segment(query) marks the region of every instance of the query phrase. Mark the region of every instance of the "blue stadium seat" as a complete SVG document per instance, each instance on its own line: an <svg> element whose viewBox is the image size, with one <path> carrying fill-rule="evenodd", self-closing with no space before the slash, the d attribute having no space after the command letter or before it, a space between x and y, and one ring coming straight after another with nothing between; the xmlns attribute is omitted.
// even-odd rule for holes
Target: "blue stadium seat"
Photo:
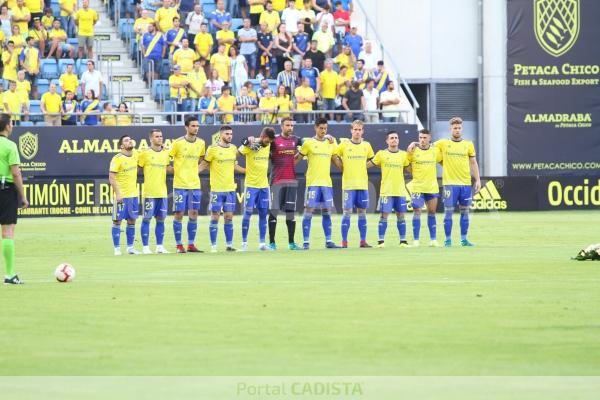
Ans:
<svg viewBox="0 0 600 400"><path fill-rule="evenodd" d="M75 66L75 60L70 58L67 58L63 59L59 59L58 62L58 66L59 74L63 74L66 71L67 65L72 64Z"/></svg>
<svg viewBox="0 0 600 400"><path fill-rule="evenodd" d="M58 72L58 67L55 59L42 59L40 65L41 77L45 79L54 79L59 77Z"/></svg>
<svg viewBox="0 0 600 400"><path fill-rule="evenodd" d="M165 102L164 101L163 112L176 112L177 110L177 105L175 100L167 100Z"/></svg>
<svg viewBox="0 0 600 400"><path fill-rule="evenodd" d="M130 43L130 47L129 52L130 50L130 56L132 60L137 60L138 45L136 40L132 40Z"/></svg>
<svg viewBox="0 0 600 400"><path fill-rule="evenodd" d="M37 113L41 113L41 111L40 100L30 100L29 105L29 112L32 114ZM41 115L31 115L29 119L32 122L36 122L43 121L43 116Z"/></svg>
<svg viewBox="0 0 600 400"><path fill-rule="evenodd" d="M235 32L241 28L243 27L243 19L241 18L234 18L233 17L232 22L230 29L231 30Z"/></svg>
<svg viewBox="0 0 600 400"><path fill-rule="evenodd" d="M40 97L43 93L46 93L49 89L49 80L47 79L41 78L37 80L37 86Z"/></svg>
<svg viewBox="0 0 600 400"><path fill-rule="evenodd" d="M118 30L120 38L124 41L127 36L127 34L131 35L133 32L133 28L134 20L131 18L124 18L119 20L119 25Z"/></svg>
<svg viewBox="0 0 600 400"><path fill-rule="evenodd" d="M59 79L54 79L50 81L50 84L54 83L56 85L57 93L62 94L62 90Z"/></svg>
<svg viewBox="0 0 600 400"><path fill-rule="evenodd" d="M203 1L202 9L203 11L204 16L209 20L210 20L210 15L215 9L216 11L216 4L213 2L207 2Z"/></svg>
<svg viewBox="0 0 600 400"><path fill-rule="evenodd" d="M75 64L75 70L79 78L80 76L81 78L82 73L86 71L87 69L87 63L88 59L78 59Z"/></svg>
<svg viewBox="0 0 600 400"><path fill-rule="evenodd" d="M103 83L102 86L102 96L101 100L106 101L107 101L109 96L108 95L108 91L106 83Z"/></svg>
<svg viewBox="0 0 600 400"><path fill-rule="evenodd" d="M61 10L60 9L60 5L57 3L52 2L50 7L51 7L53 14L55 17L60 15Z"/></svg>
<svg viewBox="0 0 600 400"><path fill-rule="evenodd" d="M275 95L277 92L277 80L275 79L267 79L269 88L272 90L272 91ZM260 85L260 82L259 83Z"/></svg>
<svg viewBox="0 0 600 400"><path fill-rule="evenodd" d="M30 121L21 121L20 124L20 126L24 127L28 126L29 127L34 126L34 122Z"/></svg>
<svg viewBox="0 0 600 400"><path fill-rule="evenodd" d="M162 99L169 99L170 96L169 91L169 84L167 80L155 80L154 82L153 80L152 92L152 96L154 100L158 102Z"/></svg>
<svg viewBox="0 0 600 400"><path fill-rule="evenodd" d="M168 80L171 74L171 65L169 61L170 60L162 60L162 62L159 75L161 80Z"/></svg>
<svg viewBox="0 0 600 400"><path fill-rule="evenodd" d="M78 39L76 38L68 38L66 43L72 45L76 50L78 47Z"/></svg>

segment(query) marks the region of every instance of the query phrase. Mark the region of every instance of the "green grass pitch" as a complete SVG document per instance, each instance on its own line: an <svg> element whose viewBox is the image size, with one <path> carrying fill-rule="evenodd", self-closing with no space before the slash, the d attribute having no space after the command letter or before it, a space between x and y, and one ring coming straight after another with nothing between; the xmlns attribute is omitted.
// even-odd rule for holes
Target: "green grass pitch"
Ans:
<svg viewBox="0 0 600 400"><path fill-rule="evenodd" d="M0 287L2 310L0 314L0 375L600 375L600 263L569 261L578 250L600 240L599 211L574 212L480 213L473 216L470 236L476 248L398 248L394 219L390 220L387 249L357 249L356 216L352 221L351 249L324 250L320 216L313 218L313 250L306 252L260 252L113 257L109 217L21 220L17 228L17 270L26 284L20 287ZM55 282L52 269L61 262L69 262L77 269L77 279L68 285ZM207 218L200 218L197 243L201 249L208 250ZM369 240L376 243L378 215L369 215ZM250 248L256 249L257 216L252 219ZM168 219L166 237L169 250L173 250L172 229ZM281 219L278 232L280 246L285 244L285 225ZM235 217L236 242L238 246L241 217ZM428 243L427 225L423 218L422 243ZM334 218L334 239L339 239L339 218ZM438 232L443 236L442 217L438 215ZM223 243L222 223L219 229L219 242ZM302 235L299 220L296 238Z"/></svg>

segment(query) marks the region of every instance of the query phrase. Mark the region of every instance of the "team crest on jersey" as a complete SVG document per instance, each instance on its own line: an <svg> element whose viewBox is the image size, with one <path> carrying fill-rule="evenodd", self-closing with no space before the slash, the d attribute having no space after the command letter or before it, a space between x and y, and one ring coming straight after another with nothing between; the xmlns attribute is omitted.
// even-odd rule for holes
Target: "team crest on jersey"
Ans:
<svg viewBox="0 0 600 400"><path fill-rule="evenodd" d="M549 54L555 57L560 57L570 50L576 42L578 38L580 27L580 0L534 0L534 22L536 39L542 48Z"/></svg>
<svg viewBox="0 0 600 400"><path fill-rule="evenodd" d="M22 135L19 139L19 150L21 154L25 159L29 160L33 159L36 155L38 151L38 135L30 132L26 132L26 133Z"/></svg>

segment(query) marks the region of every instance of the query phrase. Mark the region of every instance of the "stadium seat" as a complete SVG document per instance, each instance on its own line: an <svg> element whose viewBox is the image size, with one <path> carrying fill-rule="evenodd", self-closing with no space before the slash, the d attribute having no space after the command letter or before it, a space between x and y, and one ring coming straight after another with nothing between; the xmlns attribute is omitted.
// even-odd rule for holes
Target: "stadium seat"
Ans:
<svg viewBox="0 0 600 400"><path fill-rule="evenodd" d="M76 50L78 47L78 39L76 38L68 38L67 40L67 44L69 44L73 46Z"/></svg>
<svg viewBox="0 0 600 400"><path fill-rule="evenodd" d="M55 59L42 59L40 65L41 77L45 79L54 79L59 77L58 71L58 67Z"/></svg>
<svg viewBox="0 0 600 400"><path fill-rule="evenodd" d="M56 89L58 94L62 94L62 90L59 79L52 79L50 82L50 84L54 83L56 85Z"/></svg>
<svg viewBox="0 0 600 400"><path fill-rule="evenodd" d="M49 80L47 79L41 78L37 80L37 86L40 96L45 93L49 90Z"/></svg>
<svg viewBox="0 0 600 400"><path fill-rule="evenodd" d="M171 65L169 60L162 60L162 62L159 75L161 80L168 80L171 74Z"/></svg>
<svg viewBox="0 0 600 400"><path fill-rule="evenodd" d="M57 3L52 2L50 6L52 10L54 16L56 16L60 15L61 9L60 10L60 5Z"/></svg>
<svg viewBox="0 0 600 400"><path fill-rule="evenodd" d="M277 80L275 79L268 79L268 85L271 90L274 94L277 93Z"/></svg>
<svg viewBox="0 0 600 400"><path fill-rule="evenodd" d="M75 60L70 58L65 58L67 59L59 59L58 62L58 66L59 74L63 74L66 71L67 65L71 64L75 65Z"/></svg>
<svg viewBox="0 0 600 400"><path fill-rule="evenodd" d="M243 19L241 18L233 18L232 21L231 27L230 29L235 32L241 28L243 27Z"/></svg>
<svg viewBox="0 0 600 400"><path fill-rule="evenodd" d="M37 113L41 113L41 111L40 100L30 100L29 105L29 112L32 114ZM31 115L28 119L32 122L36 122L43 121L43 116L41 115Z"/></svg>
<svg viewBox="0 0 600 400"><path fill-rule="evenodd" d="M137 60L138 45L136 40L132 40L130 43L130 56L132 60Z"/></svg>
<svg viewBox="0 0 600 400"><path fill-rule="evenodd" d="M78 59L75 64L75 69L78 76L80 78L84 71L85 72L87 69L87 63L88 59Z"/></svg>
<svg viewBox="0 0 600 400"><path fill-rule="evenodd" d="M164 103L163 108L163 112L176 112L177 110L177 106L176 101L172 100L166 100Z"/></svg>
<svg viewBox="0 0 600 400"><path fill-rule="evenodd" d="M119 36L122 40L126 40L127 34L131 35L133 32L133 28L134 20L131 18L124 18L119 20L119 25L118 30Z"/></svg>
<svg viewBox="0 0 600 400"><path fill-rule="evenodd" d="M30 121L22 121L18 124L20 124L20 126L24 127L26 126L30 126L28 127L34 126L34 122Z"/></svg>
<svg viewBox="0 0 600 400"><path fill-rule="evenodd" d="M213 2L207 2L203 1L202 9L203 11L204 16L208 19L209 19L211 13L216 10L216 4Z"/></svg>
<svg viewBox="0 0 600 400"><path fill-rule="evenodd" d="M153 80L152 95L153 99L158 102L162 99L168 99L170 98L169 89L169 84L167 80L155 80L154 82Z"/></svg>
<svg viewBox="0 0 600 400"><path fill-rule="evenodd" d="M109 95L106 83L103 83L102 86L102 96L101 100L106 101L108 100L109 96Z"/></svg>

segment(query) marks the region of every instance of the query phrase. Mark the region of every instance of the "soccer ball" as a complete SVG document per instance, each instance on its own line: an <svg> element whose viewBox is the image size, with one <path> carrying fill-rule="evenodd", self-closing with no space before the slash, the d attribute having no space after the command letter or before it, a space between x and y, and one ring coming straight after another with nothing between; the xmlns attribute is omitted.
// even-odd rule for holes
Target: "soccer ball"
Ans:
<svg viewBox="0 0 600 400"><path fill-rule="evenodd" d="M75 269L70 264L66 263L61 263L63 264L58 265L55 270L54 275L59 282L65 283L74 280L76 273Z"/></svg>

